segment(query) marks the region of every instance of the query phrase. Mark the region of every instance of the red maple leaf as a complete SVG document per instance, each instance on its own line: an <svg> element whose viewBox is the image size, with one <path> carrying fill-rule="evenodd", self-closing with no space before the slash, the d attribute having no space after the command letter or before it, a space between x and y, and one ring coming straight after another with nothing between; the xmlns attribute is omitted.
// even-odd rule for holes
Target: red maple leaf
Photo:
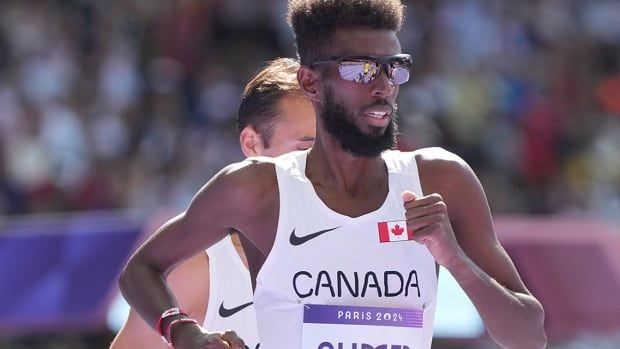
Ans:
<svg viewBox="0 0 620 349"><path fill-rule="evenodd" d="M393 234L399 236L403 234L404 230L405 229L401 228L397 223L392 230L391 228L392 235Z"/></svg>

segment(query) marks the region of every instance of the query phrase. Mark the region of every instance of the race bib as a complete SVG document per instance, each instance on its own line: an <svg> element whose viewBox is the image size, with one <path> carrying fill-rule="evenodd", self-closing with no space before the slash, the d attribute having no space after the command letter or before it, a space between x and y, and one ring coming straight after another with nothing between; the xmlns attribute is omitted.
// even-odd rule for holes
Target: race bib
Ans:
<svg viewBox="0 0 620 349"><path fill-rule="evenodd" d="M422 341L423 317L423 312L419 310L406 309L352 306L305 304L304 309L304 319L302 331L302 349L420 349Z"/></svg>

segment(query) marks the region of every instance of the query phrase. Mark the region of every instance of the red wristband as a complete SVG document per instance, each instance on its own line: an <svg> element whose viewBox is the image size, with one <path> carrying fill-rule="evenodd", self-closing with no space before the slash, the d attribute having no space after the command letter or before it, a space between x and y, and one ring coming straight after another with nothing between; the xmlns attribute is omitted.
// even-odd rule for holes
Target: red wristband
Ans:
<svg viewBox="0 0 620 349"><path fill-rule="evenodd" d="M174 307L168 309L163 312L157 321L155 327L160 336L166 341L164 337L164 330L161 328L164 320L165 319L169 317L179 315L183 315L187 316L187 314L183 313L178 307Z"/></svg>
<svg viewBox="0 0 620 349"><path fill-rule="evenodd" d="M173 344L172 337L172 330L174 326L179 324L186 323L193 323L198 325L198 324L197 320L190 318L180 318L174 320L168 325L165 338L167 343L174 349L175 348Z"/></svg>

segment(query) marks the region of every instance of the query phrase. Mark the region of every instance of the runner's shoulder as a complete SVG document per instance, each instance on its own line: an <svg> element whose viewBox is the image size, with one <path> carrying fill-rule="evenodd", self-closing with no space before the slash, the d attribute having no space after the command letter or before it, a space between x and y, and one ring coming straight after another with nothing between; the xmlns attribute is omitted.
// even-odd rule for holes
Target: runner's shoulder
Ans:
<svg viewBox="0 0 620 349"><path fill-rule="evenodd" d="M238 162L229 164L220 171L220 174L229 177L233 179L238 178L242 178L246 176L260 176L260 178L267 177L275 177L275 163L273 158L261 156L250 157Z"/></svg>
<svg viewBox="0 0 620 349"><path fill-rule="evenodd" d="M278 191L274 163L268 158L252 158L225 166L201 188L191 201L183 217L193 227L200 227L207 223L213 225L212 221L217 220L223 229L239 228L247 217L252 218L269 211L278 204Z"/></svg>
<svg viewBox="0 0 620 349"><path fill-rule="evenodd" d="M412 152L415 156L421 178L431 178L433 183L442 184L454 183L455 180L468 178L473 174L470 167L464 159L458 155L441 147L429 147L419 149Z"/></svg>
<svg viewBox="0 0 620 349"><path fill-rule="evenodd" d="M274 160L268 157L251 157L239 162L230 164L222 169L213 179L218 182L218 186L223 186L233 195L236 191L240 191L245 195L251 194L260 196L265 195L277 187L277 181Z"/></svg>
<svg viewBox="0 0 620 349"><path fill-rule="evenodd" d="M446 170L462 167L467 165L464 159L452 152L441 147L429 147L418 149L412 152L415 156L419 165L427 167L437 167Z"/></svg>

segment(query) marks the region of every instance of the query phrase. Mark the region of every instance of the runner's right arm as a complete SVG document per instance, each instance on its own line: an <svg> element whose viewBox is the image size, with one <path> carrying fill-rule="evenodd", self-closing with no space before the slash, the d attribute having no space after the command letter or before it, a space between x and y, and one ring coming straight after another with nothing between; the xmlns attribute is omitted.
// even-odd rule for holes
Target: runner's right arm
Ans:
<svg viewBox="0 0 620 349"><path fill-rule="evenodd" d="M154 327L162 312L178 305L166 282L166 277L170 270L184 259L205 249L220 240L232 229L243 232L254 245L265 255L269 251L277 225L278 203L277 183L273 165L270 161L254 160L248 160L229 166L222 170L203 187L194 198L186 211L165 224L144 244L133 255L121 274L120 285L124 296L131 305L147 323ZM213 348L226 348L218 336L205 336L200 326L184 324L174 331L178 334L179 344L188 344L178 348L199 348L206 343L214 343ZM224 338L240 343L234 338L234 334L225 334ZM163 324L163 329L175 318L169 318ZM271 236L262 232L273 232Z"/></svg>

